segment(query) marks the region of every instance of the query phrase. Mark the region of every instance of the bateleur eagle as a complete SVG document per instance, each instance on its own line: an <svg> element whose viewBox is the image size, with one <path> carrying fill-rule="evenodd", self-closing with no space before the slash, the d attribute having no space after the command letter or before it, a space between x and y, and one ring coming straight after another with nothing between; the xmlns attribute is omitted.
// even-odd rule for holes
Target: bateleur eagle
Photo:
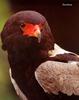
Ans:
<svg viewBox="0 0 79 100"><path fill-rule="evenodd" d="M17 93L22 100L67 100L71 98L72 99L74 98L75 100L79 99L78 94L79 96L79 56L76 54L65 50L60 47L55 43L53 35L47 21L46 20L44 16L39 13L35 11L21 11L11 16L6 23L1 33L2 45L3 50L6 50L8 54L8 58L10 66L9 72L12 83Z"/></svg>

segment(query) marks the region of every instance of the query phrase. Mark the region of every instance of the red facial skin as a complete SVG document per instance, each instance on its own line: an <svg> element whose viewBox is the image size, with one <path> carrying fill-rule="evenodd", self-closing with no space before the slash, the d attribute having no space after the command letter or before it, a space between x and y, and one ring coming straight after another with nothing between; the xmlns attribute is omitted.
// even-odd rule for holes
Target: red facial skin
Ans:
<svg viewBox="0 0 79 100"><path fill-rule="evenodd" d="M40 27L41 29L40 25L35 24L37 25L35 25L30 23L26 23L24 27L22 27L23 35L33 36L37 37L37 36L40 31Z"/></svg>

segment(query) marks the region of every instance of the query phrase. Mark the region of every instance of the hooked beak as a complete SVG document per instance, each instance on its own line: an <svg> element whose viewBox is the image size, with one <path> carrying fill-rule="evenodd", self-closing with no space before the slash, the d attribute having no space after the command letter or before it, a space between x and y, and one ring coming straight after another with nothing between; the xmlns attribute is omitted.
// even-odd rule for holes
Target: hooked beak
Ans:
<svg viewBox="0 0 79 100"><path fill-rule="evenodd" d="M40 44L41 40L41 32L38 28L38 30L34 32L34 37L38 38L38 41Z"/></svg>

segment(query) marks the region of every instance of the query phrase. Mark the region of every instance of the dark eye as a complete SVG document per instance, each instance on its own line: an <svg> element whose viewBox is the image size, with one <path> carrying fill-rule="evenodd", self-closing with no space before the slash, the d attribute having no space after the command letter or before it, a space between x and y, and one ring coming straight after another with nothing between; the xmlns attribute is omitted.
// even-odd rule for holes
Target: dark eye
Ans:
<svg viewBox="0 0 79 100"><path fill-rule="evenodd" d="M23 22L21 25L22 29L25 25Z"/></svg>

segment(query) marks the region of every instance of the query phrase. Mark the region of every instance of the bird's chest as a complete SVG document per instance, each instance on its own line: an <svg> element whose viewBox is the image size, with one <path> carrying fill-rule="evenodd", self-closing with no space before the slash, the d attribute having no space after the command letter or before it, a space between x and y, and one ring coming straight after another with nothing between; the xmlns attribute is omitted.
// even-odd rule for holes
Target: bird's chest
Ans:
<svg viewBox="0 0 79 100"><path fill-rule="evenodd" d="M21 62L17 64L15 64L15 68L10 69L12 70L12 77L16 80L18 84L26 84L27 87L30 87L32 83L33 85L35 78L35 71L39 64L40 63L35 63L34 61L32 62L33 61L27 62L25 64L25 60L23 64L23 61L21 64Z"/></svg>

